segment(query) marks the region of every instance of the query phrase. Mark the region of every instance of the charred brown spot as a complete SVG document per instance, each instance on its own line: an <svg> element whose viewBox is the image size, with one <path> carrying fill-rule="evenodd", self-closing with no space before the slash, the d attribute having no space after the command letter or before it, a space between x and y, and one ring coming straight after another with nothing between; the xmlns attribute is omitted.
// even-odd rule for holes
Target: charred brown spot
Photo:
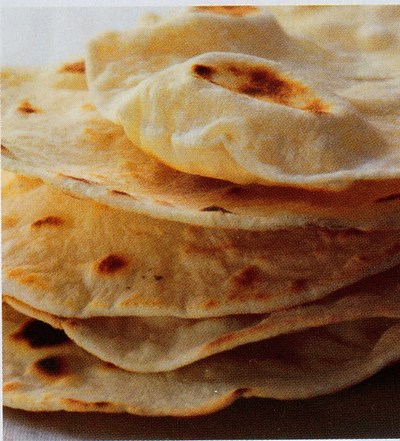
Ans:
<svg viewBox="0 0 400 441"><path fill-rule="evenodd" d="M260 87L256 87L247 85L243 85L238 88L238 92L248 95L253 96L262 95L263 93L263 89Z"/></svg>
<svg viewBox="0 0 400 441"><path fill-rule="evenodd" d="M243 286L249 286L256 282L259 276L260 271L258 267L254 266L251 266L244 268L233 275L233 282L236 284Z"/></svg>
<svg viewBox="0 0 400 441"><path fill-rule="evenodd" d="M36 228L44 226L59 226L63 224L64 222L65 221L61 218L56 216L47 216L32 223L32 227Z"/></svg>
<svg viewBox="0 0 400 441"><path fill-rule="evenodd" d="M274 71L270 70L263 69L260 69L249 72L250 82L253 87L260 88L265 94L270 95L280 95L288 93L287 89L289 88L288 82L277 75Z"/></svg>
<svg viewBox="0 0 400 441"><path fill-rule="evenodd" d="M84 178L80 178L68 175L65 175L60 173L59 175L62 177L73 180L87 184L92 185L96 183L94 182Z"/></svg>
<svg viewBox="0 0 400 441"><path fill-rule="evenodd" d="M97 267L99 272L105 274L115 273L116 272L122 269L127 266L128 263L125 258L122 257L117 255L111 254L101 260Z"/></svg>
<svg viewBox="0 0 400 441"><path fill-rule="evenodd" d="M250 71L249 75L251 83L255 85L262 85L266 83L270 83L277 82L276 86L280 86L279 87L283 86L282 81L283 80L278 79L275 73L271 76L271 71L259 70L255 70L251 72Z"/></svg>
<svg viewBox="0 0 400 441"><path fill-rule="evenodd" d="M54 328L48 324L38 320L32 320L27 323L16 333L11 336L15 339L24 341L28 343L30 347L34 348L51 347L63 344L69 341L69 339L64 331Z"/></svg>
<svg viewBox="0 0 400 441"><path fill-rule="evenodd" d="M109 193L115 195L130 196L130 194L126 192L118 190L110 190Z"/></svg>
<svg viewBox="0 0 400 441"><path fill-rule="evenodd" d="M61 399L61 403L62 402L68 406L68 408L77 410L81 411L84 410L88 410L98 408L103 408L107 407L111 404L109 403L104 401L90 402L76 399L72 398L65 398Z"/></svg>
<svg viewBox="0 0 400 441"><path fill-rule="evenodd" d="M9 157L15 158L15 156L8 148L1 144L1 154Z"/></svg>
<svg viewBox="0 0 400 441"><path fill-rule="evenodd" d="M59 72L63 73L65 73L63 72L84 74L85 72L85 64L83 60L79 60L79 61L72 63L67 63L62 66L59 70Z"/></svg>
<svg viewBox="0 0 400 441"><path fill-rule="evenodd" d="M259 64L252 64L245 62L223 61L212 66L200 64L193 66L194 73L202 78L231 91L262 100L268 100L283 105L308 111L315 113L327 113L329 106L316 96L310 88L300 82L289 77L282 73L277 71L271 67Z"/></svg>
<svg viewBox="0 0 400 441"><path fill-rule="evenodd" d="M243 74L247 74L247 82L241 85L238 89L239 93L244 93L250 95L258 95L272 98L286 104L288 102L289 98L294 92L294 85L288 79L283 77L273 70L263 67L255 68L246 72L245 70Z"/></svg>
<svg viewBox="0 0 400 441"><path fill-rule="evenodd" d="M232 213L232 212L227 210L222 207L217 206L213 205L211 206L206 207L202 209L201 210L201 211L210 212L217 212L228 213Z"/></svg>
<svg viewBox="0 0 400 441"><path fill-rule="evenodd" d="M192 67L193 72L198 76L202 77L203 78L210 79L214 74L215 73L215 69L209 66L200 64L197 64Z"/></svg>
<svg viewBox="0 0 400 441"><path fill-rule="evenodd" d="M37 113L41 112L41 109L37 107L34 107L28 100L24 100L17 108L17 111L21 113L28 114Z"/></svg>
<svg viewBox="0 0 400 441"><path fill-rule="evenodd" d="M223 5L219 6L197 6L192 9L202 12L204 11L214 13L227 15L238 16L243 16L252 13L257 12L258 8L256 6L246 5L241 6L229 5Z"/></svg>
<svg viewBox="0 0 400 441"><path fill-rule="evenodd" d="M35 368L40 372L48 376L56 377L64 375L68 372L68 366L66 362L62 357L56 356L51 356L38 360L35 364Z"/></svg>
<svg viewBox="0 0 400 441"><path fill-rule="evenodd" d="M79 319L68 319L68 321L67 322L69 327L75 328L79 326Z"/></svg>
<svg viewBox="0 0 400 441"><path fill-rule="evenodd" d="M227 67L228 72L236 76L237 76L241 75L241 71L240 67L232 64L228 64Z"/></svg>
<svg viewBox="0 0 400 441"><path fill-rule="evenodd" d="M163 276L159 275L154 275L154 279L157 281L159 281L163 279Z"/></svg>
<svg viewBox="0 0 400 441"><path fill-rule="evenodd" d="M374 201L377 203L388 202L399 200L400 200L400 194L392 194L385 197L380 198Z"/></svg>

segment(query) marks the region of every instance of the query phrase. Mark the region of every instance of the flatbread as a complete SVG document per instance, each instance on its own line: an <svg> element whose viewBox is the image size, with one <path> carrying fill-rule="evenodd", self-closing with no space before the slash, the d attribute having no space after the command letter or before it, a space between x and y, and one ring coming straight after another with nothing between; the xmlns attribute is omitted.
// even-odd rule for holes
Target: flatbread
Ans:
<svg viewBox="0 0 400 441"><path fill-rule="evenodd" d="M51 315L33 308L9 296L4 297L5 301L24 314L47 323L56 328L63 329L70 339L76 344L104 361L109 362L125 370L140 372L151 372L170 371L223 351L229 350L241 345L281 335L352 320L357 320L375 317L386 318L400 318L400 306L398 301L400 293L400 266L387 272L377 275L334 293L322 301L267 314L230 316L208 319L186 319L170 317L100 317L85 319L68 319Z"/></svg>
<svg viewBox="0 0 400 441"><path fill-rule="evenodd" d="M80 196L88 197L113 207L196 225L254 230L310 225L330 227L381 228L400 228L400 180L361 182L344 191L330 193L272 186L240 186L228 182L191 175L171 169L145 154L127 139L122 128L99 116L92 104L86 86L84 75L85 65L81 62L48 69L20 68L5 69L2 74L2 167L17 173L41 178L55 186Z"/></svg>
<svg viewBox="0 0 400 441"><path fill-rule="evenodd" d="M391 4L381 5L380 4L358 5L324 5L269 6L265 9L274 14L280 24L292 34L312 37L325 47L348 53L357 52L361 54L370 65L380 57L380 69L390 66L391 73L398 60L399 54L397 45L400 34L400 27L399 23L400 11L399 5Z"/></svg>
<svg viewBox="0 0 400 441"><path fill-rule="evenodd" d="M6 306L3 312L3 401L6 406L27 410L42 411L66 410L71 411L125 412L143 415L162 415L185 416L209 413L227 406L240 397L258 396L282 399L306 398L329 393L345 388L370 376L386 365L400 358L399 338L400 330L398 319L354 321L268 340L219 355L172 372L160 374L134 374L105 363L75 345L62 333L29 318ZM40 329L42 334L38 337L34 330Z"/></svg>
<svg viewBox="0 0 400 441"><path fill-rule="evenodd" d="M288 29L281 28L275 18L261 9L247 10L241 15L216 13L212 7L181 11L139 26L130 31L103 33L89 44L87 60L89 88L96 106L102 115L123 126L128 137L136 145L172 168L191 174L221 179L239 184L288 185L306 188L337 189L348 187L358 180L399 178L400 162L400 77L398 71L400 32L388 32L387 42L395 56L382 49L389 59L380 70L381 48L373 43L346 53L322 47L310 40L287 34ZM353 26L356 32L368 27L376 12L360 8ZM387 98L390 102L390 111L381 105ZM324 16L316 17L323 27ZM375 92L378 79L379 99Z"/></svg>
<svg viewBox="0 0 400 441"><path fill-rule="evenodd" d="M80 199L45 184L41 180L11 175L3 188L3 289L19 300L35 308L58 316L75 317L108 316L175 316L197 318L235 314L262 313L315 300L341 287L400 263L400 236L397 230L367 232L353 229L333 230L313 227L258 231L231 230L198 227L176 222L163 221L102 205L87 199Z"/></svg>
<svg viewBox="0 0 400 441"><path fill-rule="evenodd" d="M126 93L132 84L126 74L126 59L110 75L107 56L119 52L107 49L96 61L105 71L93 74L93 63L89 62L90 94L87 90L84 61L68 63L55 69L11 68L3 71L3 166L21 176L5 173L3 185L3 264L5 300L34 319L4 305L4 405L27 410L127 412L143 415L189 416L208 413L226 406L239 397L306 398L343 389L371 375L384 366L399 359L398 266L386 273L365 278L400 263L399 103L399 76L394 70L396 55L380 66L398 35L370 37L366 27L362 57L351 48L321 47L282 30L274 18L252 7L229 9L234 18L201 9L171 18L170 27L179 44L154 29L166 22L153 17L139 25L140 34L159 38L160 48L150 42L132 64L142 75L130 97ZM285 144L275 120L262 126L272 130L272 148L264 152L256 140L233 121L216 127L214 139L230 141L233 128L256 148L256 155L243 155L252 160L239 166L242 141L231 157L215 155L211 141L211 173L195 167L182 168L173 156L171 161L146 148L148 141L165 152L165 138L178 139L186 149L188 139L194 140L193 149L206 146L210 133L196 139L199 129L209 124L208 111L254 111L261 103L283 120L305 130L309 138L294 136ZM238 71L220 69L228 66L261 67L278 81L296 89L295 95L280 94L280 102L237 86ZM172 134L179 110L170 99L176 92L194 97L200 83L205 88L197 103L208 106L205 121L184 102L183 129L177 138ZM153 132L165 130L164 118L150 123L137 139L130 133L132 112L144 114L146 122L163 114L166 103L171 110L166 135ZM187 23L198 46L180 37ZM153 107L147 115L137 98L140 94ZM218 70L217 77L204 78L210 64ZM166 373L134 373L127 370L171 370ZM174 93L167 87L172 76L178 83ZM205 40L218 43L203 53ZM205 34L200 22L218 31ZM159 57L167 40L171 52ZM176 47L185 47L188 52L175 55ZM182 162L198 163L198 154ZM254 52L234 43L245 42ZM56 330L37 318L67 331ZM123 121L131 142L119 123ZM356 286L342 288L363 278ZM160 85L167 95L159 97Z"/></svg>

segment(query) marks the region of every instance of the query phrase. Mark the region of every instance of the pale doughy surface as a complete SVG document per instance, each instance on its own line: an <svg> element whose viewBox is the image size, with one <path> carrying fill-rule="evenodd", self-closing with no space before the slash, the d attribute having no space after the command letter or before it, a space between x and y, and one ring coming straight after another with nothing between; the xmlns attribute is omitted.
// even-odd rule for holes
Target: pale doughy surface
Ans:
<svg viewBox="0 0 400 441"><path fill-rule="evenodd" d="M262 313L318 299L341 287L393 266L399 262L400 237L397 230L365 231L350 229L333 230L313 227L258 231L229 230L197 227L176 222L169 222L111 208L87 199L80 199L45 184L41 180L5 174L3 190L3 290L35 308L57 315L71 317L112 316L176 316L197 318L250 313Z"/></svg>
<svg viewBox="0 0 400 441"><path fill-rule="evenodd" d="M241 396L258 396L284 399L305 398L337 391L368 377L384 366L398 359L400 355L398 341L400 334L398 319L348 322L272 339L222 354L173 372L161 374L136 374L119 369L92 356L47 326L39 339L32 339L31 329L42 325L6 306L3 310L3 401L6 406L28 410L43 411L67 410L73 411L127 412L143 415L166 415L183 416L205 414L225 407Z"/></svg>
<svg viewBox="0 0 400 441"><path fill-rule="evenodd" d="M5 301L21 312L65 331L68 336L79 346L103 360L128 371L143 372L159 372L173 370L220 352L226 351L244 344L271 338L276 336L347 321L376 317L385 318L400 318L400 306L398 301L400 294L400 266L387 272L374 276L331 294L324 300L267 314L237 315L208 319L185 319L165 316L157 317L100 317L85 319L70 319L47 314L17 300L13 297L6 296Z"/></svg>
<svg viewBox="0 0 400 441"><path fill-rule="evenodd" d="M328 33L314 31L315 42L294 35L299 17L308 13L293 13L282 11L284 27L280 26L274 17L260 8L238 14L222 13L212 8L194 8L140 24L136 29L124 33L112 32L101 35L90 43L87 60L89 87L95 103L102 114L123 126L128 137L139 147L173 168L188 173L221 179L241 184L282 184L313 188L344 188L359 179L379 179L399 177L400 78L398 72L400 30L389 14L398 15L399 7L361 7L329 9L329 14L314 14L313 19L323 27L325 22L340 21L343 14L347 19L343 26L348 28L351 18L353 36L345 51L335 46L335 41L341 42L340 31ZM382 16L377 25L381 32L370 27L376 16ZM386 98L389 102L390 110L382 104Z"/></svg>
<svg viewBox="0 0 400 441"><path fill-rule="evenodd" d="M147 155L128 140L122 128L99 116L87 91L84 73L85 63L77 62L46 69L22 68L4 69L2 73L2 167L19 174L39 177L55 186L80 196L88 197L117 208L197 225L254 230L310 225L329 227L351 227L367 229L386 229L400 227L400 206L397 201L400 190L400 180L366 181L357 183L347 190L338 192L323 192L273 186L240 186L224 181L201 177L173 170Z"/></svg>

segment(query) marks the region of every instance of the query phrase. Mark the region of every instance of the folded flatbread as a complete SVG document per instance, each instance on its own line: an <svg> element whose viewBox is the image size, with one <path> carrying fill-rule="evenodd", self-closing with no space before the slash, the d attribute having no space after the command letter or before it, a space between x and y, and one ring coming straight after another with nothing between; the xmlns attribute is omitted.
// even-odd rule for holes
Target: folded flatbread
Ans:
<svg viewBox="0 0 400 441"><path fill-rule="evenodd" d="M400 33L392 20L381 21L387 28L386 43L365 45L348 52L337 50L327 42L324 49L309 38L290 35L291 27L282 28L274 17L261 9L245 10L242 15L223 14L211 7L181 11L139 26L130 31L104 33L90 41L87 60L89 87L96 105L102 115L123 126L127 135L137 146L173 168L187 173L227 180L238 184L289 185L308 188L337 189L348 187L358 180L399 178L400 77L398 71ZM353 26L353 32L364 32L374 18L377 10L358 8ZM325 25L326 16L319 16L320 27Z"/></svg>

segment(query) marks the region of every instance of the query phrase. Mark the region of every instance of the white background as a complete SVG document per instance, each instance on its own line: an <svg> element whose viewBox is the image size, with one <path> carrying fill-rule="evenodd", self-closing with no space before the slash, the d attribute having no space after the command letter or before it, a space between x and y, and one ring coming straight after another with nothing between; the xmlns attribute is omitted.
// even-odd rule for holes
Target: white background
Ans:
<svg viewBox="0 0 400 441"><path fill-rule="evenodd" d="M92 8L88 7L46 7L2 8L2 48L1 65L45 65L62 62L71 58L84 56L86 41L97 33L107 30L123 30L133 27L139 16L147 11L162 11L166 8L152 7L138 7L134 8L118 7L111 8L105 7Z"/></svg>

